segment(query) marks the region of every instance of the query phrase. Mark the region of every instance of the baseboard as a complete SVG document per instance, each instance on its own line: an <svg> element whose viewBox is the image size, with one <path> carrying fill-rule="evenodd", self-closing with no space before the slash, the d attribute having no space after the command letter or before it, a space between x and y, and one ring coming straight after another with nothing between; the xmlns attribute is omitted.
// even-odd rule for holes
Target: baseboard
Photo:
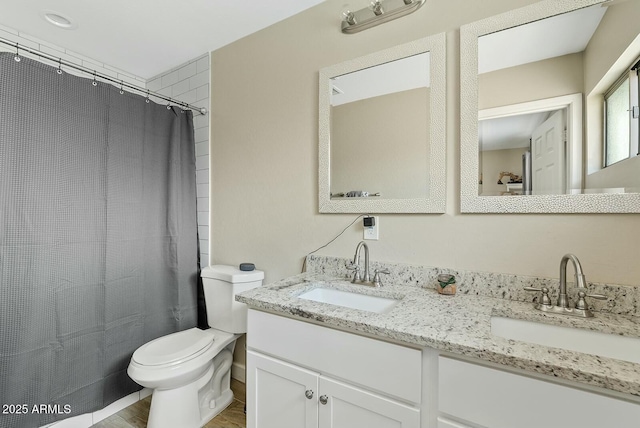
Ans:
<svg viewBox="0 0 640 428"><path fill-rule="evenodd" d="M93 412L93 423L95 424L101 421L135 403L140 400L140 395L139 391L122 398L116 401L102 409L95 412Z"/></svg>
<svg viewBox="0 0 640 428"><path fill-rule="evenodd" d="M40 428L90 428L93 424L93 420L92 413L87 413L65 419L61 421L46 425Z"/></svg>
<svg viewBox="0 0 640 428"><path fill-rule="evenodd" d="M243 383L246 383L246 368L245 364L234 361L232 364L231 371L231 377Z"/></svg>
<svg viewBox="0 0 640 428"><path fill-rule="evenodd" d="M89 428L93 425L103 420L138 401L150 396L153 391L147 387L137 392L128 395L118 400L104 408L95 412L78 415L61 421L46 425L40 428ZM231 377L243 383L246 383L246 368L243 363L233 362L231 369Z"/></svg>
<svg viewBox="0 0 640 428"><path fill-rule="evenodd" d="M143 388L143 389L139 391L140 395L140 400L142 400L147 397L152 395L153 391L151 388Z"/></svg>
<svg viewBox="0 0 640 428"><path fill-rule="evenodd" d="M114 402L102 409L92 413L88 413L79 415L57 422L47 425L40 428L89 428L93 425L101 421L118 412L151 394L152 390L145 388L140 391L128 395Z"/></svg>

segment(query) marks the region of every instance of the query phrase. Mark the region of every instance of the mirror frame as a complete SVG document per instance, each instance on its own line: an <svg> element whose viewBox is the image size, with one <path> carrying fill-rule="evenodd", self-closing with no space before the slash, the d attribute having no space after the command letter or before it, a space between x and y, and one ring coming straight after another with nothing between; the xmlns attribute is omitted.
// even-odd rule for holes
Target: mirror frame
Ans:
<svg viewBox="0 0 640 428"><path fill-rule="evenodd" d="M446 35L441 33L414 41L321 69L319 73L319 154L318 171L319 213L444 213L446 204ZM429 196L424 198L391 199L377 198L346 198L338 200L330 198L331 166L330 158L331 148L331 131L330 78L342 75L407 57L419 54L430 51L430 116L429 120L430 146L428 163L429 169ZM384 168L383 164L374 167Z"/></svg>
<svg viewBox="0 0 640 428"><path fill-rule="evenodd" d="M605 0L547 0L462 26L460 30L460 93L461 171L460 204L462 213L640 213L640 193L606 193L539 195L478 196L479 159L478 124L479 115L478 104L478 38L481 36L525 24L570 11L607 2Z"/></svg>

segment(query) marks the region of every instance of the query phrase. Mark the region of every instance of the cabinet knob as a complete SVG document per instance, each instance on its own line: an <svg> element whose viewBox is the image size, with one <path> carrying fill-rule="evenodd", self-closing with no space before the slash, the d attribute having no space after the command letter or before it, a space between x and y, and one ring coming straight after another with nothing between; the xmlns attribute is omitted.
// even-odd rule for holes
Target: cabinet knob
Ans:
<svg viewBox="0 0 640 428"><path fill-rule="evenodd" d="M321 404L326 405L328 401L328 397L325 395L321 395L323 396L320 396L319 400Z"/></svg>
<svg viewBox="0 0 640 428"><path fill-rule="evenodd" d="M306 398L308 399L312 399L314 395L314 394L313 390L306 390L305 393Z"/></svg>

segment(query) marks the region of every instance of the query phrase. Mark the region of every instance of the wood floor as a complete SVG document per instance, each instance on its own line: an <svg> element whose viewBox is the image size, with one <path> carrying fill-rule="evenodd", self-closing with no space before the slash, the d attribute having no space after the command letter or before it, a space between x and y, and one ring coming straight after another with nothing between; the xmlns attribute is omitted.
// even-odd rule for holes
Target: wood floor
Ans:
<svg viewBox="0 0 640 428"><path fill-rule="evenodd" d="M244 411L246 392L244 384L232 378L231 383L231 388L234 393L234 400L225 410L204 426L206 428L246 428L246 418ZM145 428L151 400L151 396L149 396L94 425L92 428Z"/></svg>

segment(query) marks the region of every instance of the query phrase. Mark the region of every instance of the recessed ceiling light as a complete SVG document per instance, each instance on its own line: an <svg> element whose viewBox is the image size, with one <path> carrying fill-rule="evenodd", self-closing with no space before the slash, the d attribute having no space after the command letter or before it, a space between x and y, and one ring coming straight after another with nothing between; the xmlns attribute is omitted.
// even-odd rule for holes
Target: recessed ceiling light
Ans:
<svg viewBox="0 0 640 428"><path fill-rule="evenodd" d="M77 25L71 18L59 12L54 11L50 10L41 10L40 14L47 22L59 28L68 29L76 29Z"/></svg>

